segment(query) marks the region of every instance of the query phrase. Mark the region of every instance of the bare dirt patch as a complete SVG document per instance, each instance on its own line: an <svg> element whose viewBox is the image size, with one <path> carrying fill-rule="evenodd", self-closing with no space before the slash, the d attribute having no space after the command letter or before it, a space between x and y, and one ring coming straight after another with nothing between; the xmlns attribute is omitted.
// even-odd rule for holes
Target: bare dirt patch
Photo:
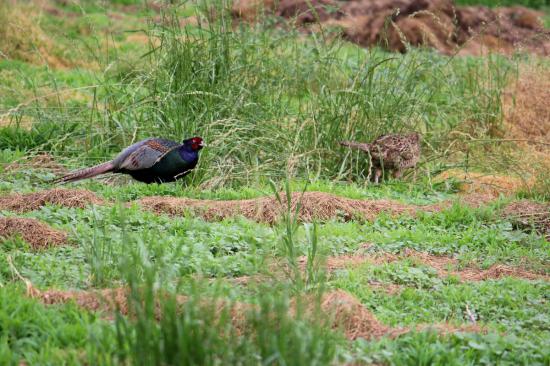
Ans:
<svg viewBox="0 0 550 366"><path fill-rule="evenodd" d="M20 237L28 243L35 249L47 248L48 247L62 245L67 242L67 234L61 231L56 230L37 220L28 218L22 218L0 217L0 240L16 237Z"/></svg>
<svg viewBox="0 0 550 366"><path fill-rule="evenodd" d="M539 234L545 236L550 242L550 204L546 203L539 203L525 200L509 203L502 211L502 216L512 221L512 223L521 229L535 229Z"/></svg>
<svg viewBox="0 0 550 366"><path fill-rule="evenodd" d="M74 207L83 208L91 204L101 204L105 202L94 193L88 190L66 189L54 189L24 194L16 193L0 197L0 209L21 213L35 210L48 204L53 205L58 205L68 207Z"/></svg>
<svg viewBox="0 0 550 366"><path fill-rule="evenodd" d="M256 20L267 10L278 16L292 20L305 29L310 25L335 26L342 29L341 33L344 38L363 46L381 45L391 50L405 52L408 45L433 47L446 54L481 54L490 51L510 53L515 49L520 48L533 53L545 55L550 54L550 41L549 32L544 29L541 19L542 13L518 6L492 9L481 6L457 6L450 0L427 1L423 0L362 0L350 1L328 0L283 0L279 2L252 0L241 0L234 5L233 13L235 17L247 20Z"/></svg>
<svg viewBox="0 0 550 366"><path fill-rule="evenodd" d="M299 203L298 219L303 222L326 221L339 218L345 221L354 219L373 220L383 213L393 216L404 214L413 215L420 211L435 212L450 206L452 202L444 202L439 204L420 206L405 204L390 200L370 200L350 199L323 192L307 192L303 193L293 193L291 199L291 207L293 214ZM287 210L285 197L283 194L283 205L275 197L266 197L244 200L201 200L185 198L165 197L147 197L136 201L144 208L159 214L164 213L175 215L182 215L188 212L195 214L208 221L216 221L235 216L242 216L254 221L272 224L278 221ZM490 201L492 197L475 195L471 200L461 199L466 205L476 206Z"/></svg>

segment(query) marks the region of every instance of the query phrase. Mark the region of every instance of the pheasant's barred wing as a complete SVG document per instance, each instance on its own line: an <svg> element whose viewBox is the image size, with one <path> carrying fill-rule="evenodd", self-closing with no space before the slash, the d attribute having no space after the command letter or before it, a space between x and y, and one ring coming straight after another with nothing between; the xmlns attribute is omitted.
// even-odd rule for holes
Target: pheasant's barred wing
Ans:
<svg viewBox="0 0 550 366"><path fill-rule="evenodd" d="M409 145L408 145L404 147L406 148L401 149L400 154L401 158L405 160L409 160L414 159L417 154L416 155L416 151L413 146Z"/></svg>
<svg viewBox="0 0 550 366"><path fill-rule="evenodd" d="M159 139L149 139L142 142L137 146L131 146L127 154L123 155L125 152L121 153L119 165L118 164L119 169L132 170L139 170L146 169L151 167L171 150L180 146L178 143L169 140Z"/></svg>

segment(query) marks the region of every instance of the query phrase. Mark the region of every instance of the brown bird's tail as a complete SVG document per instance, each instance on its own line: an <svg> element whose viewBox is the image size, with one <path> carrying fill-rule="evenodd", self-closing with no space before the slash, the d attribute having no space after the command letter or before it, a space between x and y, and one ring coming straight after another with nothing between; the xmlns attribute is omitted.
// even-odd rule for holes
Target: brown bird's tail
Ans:
<svg viewBox="0 0 550 366"><path fill-rule="evenodd" d="M353 148L359 149L367 152L369 151L371 147L370 144L366 143L362 143L349 141L342 141L341 140L340 145L348 147Z"/></svg>
<svg viewBox="0 0 550 366"><path fill-rule="evenodd" d="M104 163L91 167L75 171L54 180L53 183L65 183L78 181L84 179L90 178L98 175L113 171L115 167L113 163L109 161L109 162Z"/></svg>

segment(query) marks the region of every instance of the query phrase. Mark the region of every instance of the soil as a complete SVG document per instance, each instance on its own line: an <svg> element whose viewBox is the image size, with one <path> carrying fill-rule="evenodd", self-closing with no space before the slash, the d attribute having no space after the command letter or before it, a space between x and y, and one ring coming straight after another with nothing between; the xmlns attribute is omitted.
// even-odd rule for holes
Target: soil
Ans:
<svg viewBox="0 0 550 366"><path fill-rule="evenodd" d="M16 193L0 197L0 210L6 210L21 213L36 210L48 204L53 205L58 205L68 207L74 207L83 208L91 204L101 204L105 202L92 192L87 190L67 189L53 189L24 194Z"/></svg>
<svg viewBox="0 0 550 366"><path fill-rule="evenodd" d="M66 244L67 240L67 234L58 230L56 230L41 222L35 219L25 218L1 217L0 220L0 241L19 236L28 243L35 249L39 249Z"/></svg>
<svg viewBox="0 0 550 366"><path fill-rule="evenodd" d="M457 6L450 0L354 0L350 1L336 0L282 0L276 4L270 0L263 2L259 0L241 0L234 5L233 14L236 18L247 20L258 20L266 10L275 15L291 20L303 29L307 29L310 25L328 27L334 26L341 29L341 37L365 47L380 45L394 51L406 52L408 45L432 47L446 54L482 54L488 51L510 53L518 49L537 54L550 55L550 32L544 28L541 19L542 13L519 6L492 9L482 6Z"/></svg>

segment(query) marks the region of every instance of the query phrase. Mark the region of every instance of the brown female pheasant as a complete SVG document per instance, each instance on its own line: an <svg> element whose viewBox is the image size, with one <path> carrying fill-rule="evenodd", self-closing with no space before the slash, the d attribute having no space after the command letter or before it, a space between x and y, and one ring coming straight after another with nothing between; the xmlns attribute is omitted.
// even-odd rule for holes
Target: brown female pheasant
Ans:
<svg viewBox="0 0 550 366"><path fill-rule="evenodd" d="M407 135L393 134L382 135L371 143L364 143L345 141L340 142L341 145L352 148L356 148L370 154L372 161L372 165L375 169L374 179L377 184L383 171L393 171L395 178L401 178L404 169L415 167L420 158L420 134L415 132Z"/></svg>

